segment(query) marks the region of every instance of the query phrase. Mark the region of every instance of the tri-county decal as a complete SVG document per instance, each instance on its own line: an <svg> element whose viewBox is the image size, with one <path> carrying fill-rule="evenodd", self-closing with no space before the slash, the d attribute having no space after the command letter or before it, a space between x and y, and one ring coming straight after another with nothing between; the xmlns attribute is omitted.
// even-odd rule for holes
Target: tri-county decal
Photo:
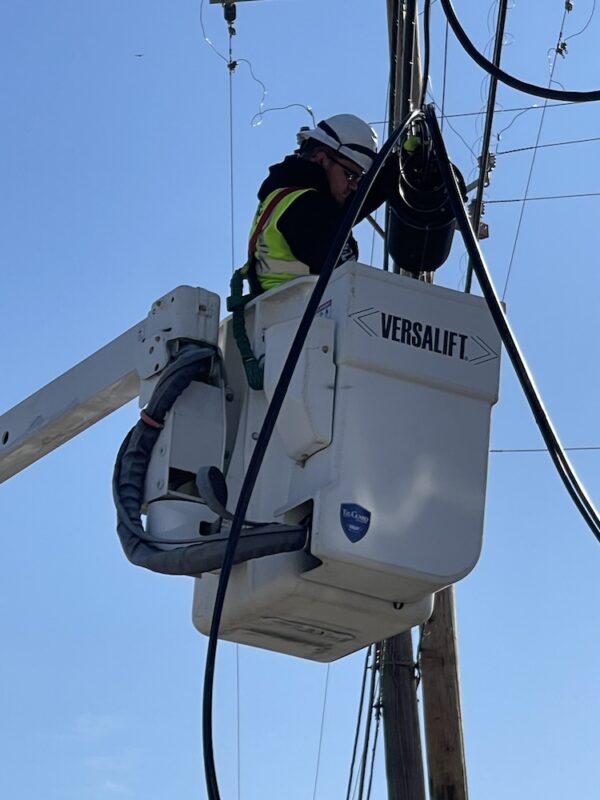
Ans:
<svg viewBox="0 0 600 800"><path fill-rule="evenodd" d="M474 365L479 365L498 358L498 353L479 336L441 328L424 321L402 317L387 313L373 307L369 307L348 315L360 328L363 332L372 337L377 337L404 345L428 351L467 362Z"/></svg>
<svg viewBox="0 0 600 800"><path fill-rule="evenodd" d="M354 543L360 541L366 534L369 528L371 519L371 512L357 504L351 503L344 503L340 505L340 520L343 531L349 540Z"/></svg>

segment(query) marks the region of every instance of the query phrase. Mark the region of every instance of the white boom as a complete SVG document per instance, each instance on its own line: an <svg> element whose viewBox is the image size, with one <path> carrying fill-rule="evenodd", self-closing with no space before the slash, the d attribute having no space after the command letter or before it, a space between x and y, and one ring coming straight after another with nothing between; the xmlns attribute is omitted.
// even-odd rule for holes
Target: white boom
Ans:
<svg viewBox="0 0 600 800"><path fill-rule="evenodd" d="M147 379L158 373L168 362L171 344L181 338L204 340L208 328L213 329L212 337L218 328L219 302L217 296L202 289L183 286L174 290L153 304L148 317L20 403L0 417L0 483L8 479L139 395L141 379Z"/></svg>

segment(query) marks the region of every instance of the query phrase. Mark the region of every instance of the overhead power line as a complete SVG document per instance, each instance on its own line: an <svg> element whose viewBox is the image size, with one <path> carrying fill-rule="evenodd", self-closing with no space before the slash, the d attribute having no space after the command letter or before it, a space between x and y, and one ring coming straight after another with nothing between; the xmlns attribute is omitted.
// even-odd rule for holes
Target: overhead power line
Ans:
<svg viewBox="0 0 600 800"><path fill-rule="evenodd" d="M495 115L506 113L510 113L533 110L541 110L576 105L574 102L554 102L556 103L540 104L535 104L524 106L505 108L495 108ZM476 111L460 112L457 113L440 115L440 119L450 119L471 117L478 116L483 116L486 112L484 108ZM372 125L387 123L387 120L371 121Z"/></svg>
<svg viewBox="0 0 600 800"><path fill-rule="evenodd" d="M549 103L546 105L533 104L529 106L514 107L508 108L496 108L494 113L497 114L534 110L544 110L544 108L555 108L573 105L575 104L572 102L558 102L554 103ZM478 110L480 111L464 112L445 115L446 119L466 117L481 116L485 114L486 110Z"/></svg>
<svg viewBox="0 0 600 800"><path fill-rule="evenodd" d="M475 163L477 162L477 155L472 147L456 128L448 121L451 117L447 115L445 119L449 122L448 125L453 132L462 142L471 154ZM434 99L434 105L439 112L440 107Z"/></svg>
<svg viewBox="0 0 600 800"><path fill-rule="evenodd" d="M494 448L489 450L490 453L509 453L513 454L526 453L548 453L548 448ZM600 446L583 446L581 447L564 447L564 451L600 451Z"/></svg>
<svg viewBox="0 0 600 800"><path fill-rule="evenodd" d="M600 141L600 137L591 137L587 138L574 140L568 140L557 142L527 146L501 151L496 151L495 155L502 155L533 150L537 150L545 148L557 147L567 145L579 144Z"/></svg>
<svg viewBox="0 0 600 800"><path fill-rule="evenodd" d="M537 201L556 200L593 197L600 196L600 192L590 192L588 193L580 193L545 196L528 197L516 198L486 200L486 204L498 204L521 203Z"/></svg>

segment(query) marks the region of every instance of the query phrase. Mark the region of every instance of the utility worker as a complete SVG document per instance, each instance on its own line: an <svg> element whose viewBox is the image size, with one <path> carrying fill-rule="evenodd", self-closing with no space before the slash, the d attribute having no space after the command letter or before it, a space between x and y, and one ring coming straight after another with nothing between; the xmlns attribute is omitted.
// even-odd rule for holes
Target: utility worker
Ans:
<svg viewBox="0 0 600 800"><path fill-rule="evenodd" d="M250 233L249 259L245 269L254 294L268 290L299 276L319 273L352 197L361 179L370 167L377 152L377 134L366 122L351 114L339 114L319 122L315 128L301 128L297 136L299 148L280 163L270 167L269 174L258 191L259 204ZM358 218L363 219L398 189L398 159L390 158L367 196ZM339 263L358 257L358 244L351 234Z"/></svg>
<svg viewBox="0 0 600 800"><path fill-rule="evenodd" d="M369 125L354 115L340 114L321 121L315 128L302 128L298 134L298 149L279 163L270 167L269 174L258 191L259 204L250 233L247 264L233 273L227 307L232 313L232 330L239 350L249 386L257 390L263 388L262 365L253 352L245 327L244 307L251 299L290 280L304 275L319 274L353 195L360 181L371 165L377 152L377 135ZM388 198L398 193L399 159L390 158L367 195L358 219L364 218ZM350 234L339 263L358 258L358 244ZM243 280L248 279L251 291L250 295L243 295Z"/></svg>

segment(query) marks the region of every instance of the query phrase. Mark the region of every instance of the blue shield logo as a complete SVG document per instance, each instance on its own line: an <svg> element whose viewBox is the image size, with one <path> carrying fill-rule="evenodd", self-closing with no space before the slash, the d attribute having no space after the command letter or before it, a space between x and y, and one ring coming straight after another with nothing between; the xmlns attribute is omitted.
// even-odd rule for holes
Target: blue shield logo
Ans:
<svg viewBox="0 0 600 800"><path fill-rule="evenodd" d="M354 543L360 541L367 533L370 525L371 517L371 512L357 504L351 503L343 503L340 507L340 520L343 531L349 540Z"/></svg>

